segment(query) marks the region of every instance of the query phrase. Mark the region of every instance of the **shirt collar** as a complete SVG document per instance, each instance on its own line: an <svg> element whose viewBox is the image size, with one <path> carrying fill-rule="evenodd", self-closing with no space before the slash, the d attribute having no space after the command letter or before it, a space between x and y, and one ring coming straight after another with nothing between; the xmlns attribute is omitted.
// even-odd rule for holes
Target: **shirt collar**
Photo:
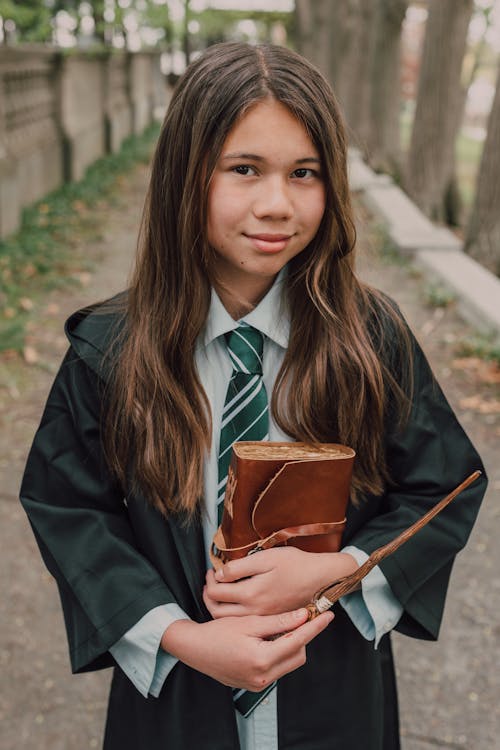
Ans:
<svg viewBox="0 0 500 750"><path fill-rule="evenodd" d="M286 277L286 270L282 269L276 278L272 286L265 296L251 312L240 319L251 325L275 343L286 349L288 345L290 321L288 312L282 296L283 285ZM235 321L224 307L216 291L212 289L211 301L202 342L206 348L212 341L237 327L240 321Z"/></svg>

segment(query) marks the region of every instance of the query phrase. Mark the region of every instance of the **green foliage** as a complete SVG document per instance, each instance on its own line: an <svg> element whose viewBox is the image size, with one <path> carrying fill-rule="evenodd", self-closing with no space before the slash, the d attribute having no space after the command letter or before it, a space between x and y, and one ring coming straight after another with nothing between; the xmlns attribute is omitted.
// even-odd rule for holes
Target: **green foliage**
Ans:
<svg viewBox="0 0 500 750"><path fill-rule="evenodd" d="M427 305L434 308L446 308L452 305L456 301L456 297L452 291L444 285L432 283L428 283L424 290L424 296Z"/></svg>
<svg viewBox="0 0 500 750"><path fill-rule="evenodd" d="M293 13L242 10L238 11L221 10L212 8L196 13L191 13L191 17L200 24L200 29L197 35L205 44L210 44L225 40L234 39L238 23L248 20L253 21L256 25L259 39L263 41L270 41L271 29L276 23L281 23L290 31L293 20Z"/></svg>
<svg viewBox="0 0 500 750"><path fill-rule="evenodd" d="M459 342L456 352L458 356L465 357L479 357L486 360L496 362L500 367L500 343L497 336L493 335L489 336L485 335L476 334L466 338Z"/></svg>
<svg viewBox="0 0 500 750"><path fill-rule="evenodd" d="M171 19L167 0L131 0L126 8L116 2L107 9L113 13L105 19L106 4L104 0L87 0L95 22L95 36L101 44L108 44L113 32L121 32L126 38L128 21L140 28L148 27L160 30L160 36L170 43L175 35L180 40L183 34L183 21L175 29ZM258 39L263 40L270 40L272 26L280 22L292 33L293 13L240 10L242 11L230 11L218 9L207 9L198 13L189 11L189 19L199 22L199 30L196 35L192 35L193 46L204 47L217 41L233 38L238 35L237 28L240 21L251 20L256 24ZM64 10L79 21L79 0L0 0L0 17L11 20L16 24L16 37L18 41L39 42L47 42L51 40L52 32L51 22L59 10Z"/></svg>
<svg viewBox="0 0 500 750"><path fill-rule="evenodd" d="M52 28L51 26L52 12L42 0L23 0L20 3L15 0L0 0L0 15L4 21L14 21L17 35L20 41L33 42L45 42L50 40Z"/></svg>
<svg viewBox="0 0 500 750"><path fill-rule="evenodd" d="M18 351L22 349L26 324L40 297L49 290L78 284L91 268L85 252L87 242L97 239L100 233L92 208L104 200L113 201L117 193L119 177L131 169L137 162L148 162L159 130L156 123L141 136L128 139L119 153L107 156L94 163L87 171L82 181L65 185L23 212L23 221L20 231L0 243L0 352L8 349Z"/></svg>

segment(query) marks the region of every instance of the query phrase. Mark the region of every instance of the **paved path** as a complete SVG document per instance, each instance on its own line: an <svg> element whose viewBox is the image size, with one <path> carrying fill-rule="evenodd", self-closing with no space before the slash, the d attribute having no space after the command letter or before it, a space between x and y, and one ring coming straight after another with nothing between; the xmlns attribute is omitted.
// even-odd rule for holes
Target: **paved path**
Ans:
<svg viewBox="0 0 500 750"><path fill-rule="evenodd" d="M61 330L62 321L73 309L122 289L132 256L148 171L141 166L124 181L120 205L99 208L97 221L103 221L103 240L87 250L99 269L82 291L52 295L40 311L31 335L40 355L36 367L0 361L0 545L3 563L0 567L1 596L0 627L0 750L82 750L101 747L109 673L70 676L64 631L56 587L44 569L24 515L16 499L28 447L37 424L50 383L66 346ZM363 275L398 300L429 355L443 387L485 459L491 481L490 490L467 550L458 557L439 644L422 643L396 636L404 750L431 750L435 748L466 748L470 750L494 750L500 730L500 579L495 573L500 567L500 546L495 542L500 530L500 409L498 373L476 361L454 362L454 345L467 331L453 309L436 311L424 305L424 285L412 269L367 258L363 260Z"/></svg>

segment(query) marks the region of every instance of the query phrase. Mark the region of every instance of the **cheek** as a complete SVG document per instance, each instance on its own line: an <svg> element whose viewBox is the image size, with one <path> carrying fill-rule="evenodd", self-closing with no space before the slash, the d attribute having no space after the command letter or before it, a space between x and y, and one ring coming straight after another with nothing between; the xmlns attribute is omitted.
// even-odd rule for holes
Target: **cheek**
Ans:
<svg viewBox="0 0 500 750"><path fill-rule="evenodd" d="M226 236L230 234L236 223L237 219L237 206L234 200L227 199L223 200L217 200L213 199L209 204L207 227L210 241L210 234L222 235Z"/></svg>
<svg viewBox="0 0 500 750"><path fill-rule="evenodd" d="M324 191L322 191L309 202L304 208L303 216L309 227L310 233L314 236L319 228L325 211L325 198Z"/></svg>

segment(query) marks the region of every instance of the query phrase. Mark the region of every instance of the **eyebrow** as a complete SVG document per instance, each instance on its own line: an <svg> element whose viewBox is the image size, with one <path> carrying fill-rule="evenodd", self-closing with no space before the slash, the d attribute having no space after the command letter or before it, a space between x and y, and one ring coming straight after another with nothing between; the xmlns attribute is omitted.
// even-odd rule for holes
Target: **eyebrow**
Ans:
<svg viewBox="0 0 500 750"><path fill-rule="evenodd" d="M260 156L256 154L237 152L239 153L234 153L226 154L221 157L222 160L237 159L241 159L261 162L265 161L264 157ZM296 159L294 163L300 165L300 164L311 163L320 164L320 159L316 157L305 157L300 159Z"/></svg>

